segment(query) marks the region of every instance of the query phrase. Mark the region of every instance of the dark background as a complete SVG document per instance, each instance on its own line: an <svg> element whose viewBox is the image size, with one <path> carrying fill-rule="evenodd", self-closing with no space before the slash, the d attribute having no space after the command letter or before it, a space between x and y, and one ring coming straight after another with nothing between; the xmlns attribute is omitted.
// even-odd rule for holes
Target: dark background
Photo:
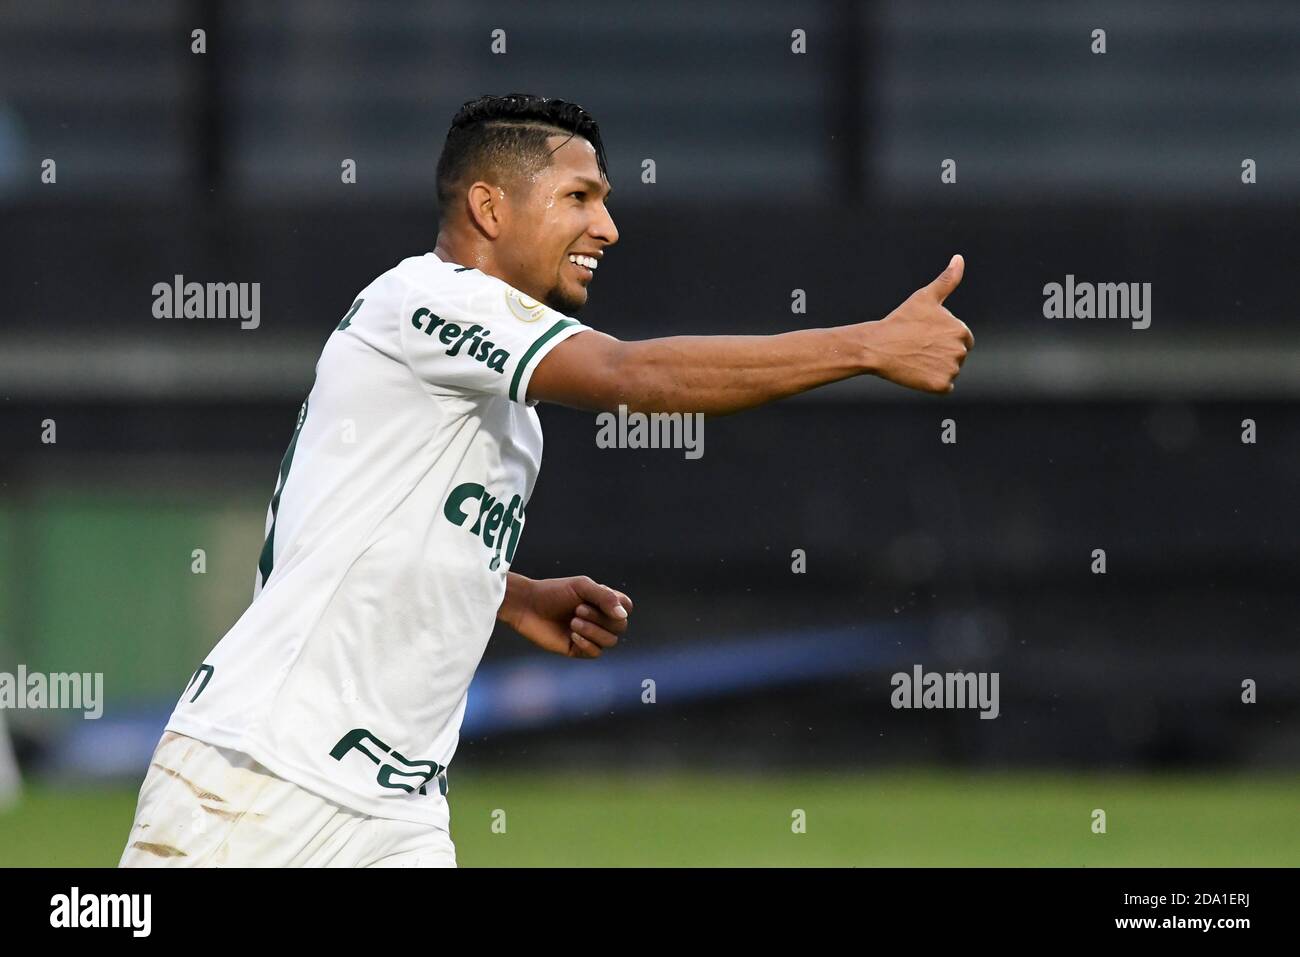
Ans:
<svg viewBox="0 0 1300 957"><path fill-rule="evenodd" d="M515 569L533 577L587 573L635 599L632 633L620 648L585 667L618 685L613 697L560 685L530 711L496 698L467 723L460 755L478 766L574 764L780 768L942 763L959 767L1294 768L1300 764L1296 485L1300 438L1300 337L1294 328L1300 159L1300 9L1291 3L1085 3L366 4L327 2L0 5L0 562L0 665L106 672L106 733L135 742L109 770L134 769L194 667L245 607L277 466L324 340L363 285L404 257L433 248L435 161L455 108L480 93L532 92L578 101L600 121L609 153L620 242L605 257L582 320L619 338L782 331L880 318L962 252L967 278L948 304L978 340L953 396L935 399L863 379L706 424L703 459L674 450L599 450L594 416L545 405L546 458ZM1001 718L989 722L890 709L889 674L912 667L1000 672ZM260 282L262 322L154 319L152 286L179 273L189 281ZM1042 317L1044 284L1077 280L1152 283L1152 323ZM28 768L89 773L56 716L8 716ZM541 653L504 632L492 642L481 679L526 681ZM660 707L640 707L638 674L659 675ZM208 574L190 574L191 548L208 551ZM207 53L190 52L190 30L205 27ZM793 289L807 291L807 315L790 313ZM808 53L790 52L794 28L808 31ZM42 159L57 160L57 183L40 182ZM507 30L506 55L489 51L495 27ZM943 419L957 422L957 444L939 442ZM1258 681L1258 704L1241 703L1245 678ZM1242 184L1242 159L1256 160L1258 183ZM1107 574L1091 573L1094 548L1107 550ZM791 550L806 550L807 573L791 573ZM1096 27L1107 29L1107 53L1089 51ZM957 160L957 183L939 181L945 158ZM356 160L357 183L340 182L342 160ZM657 182L641 182L642 159L655 159ZM41 442L44 419L57 422L57 444ZM1241 442L1245 418L1256 421L1258 442Z"/></svg>

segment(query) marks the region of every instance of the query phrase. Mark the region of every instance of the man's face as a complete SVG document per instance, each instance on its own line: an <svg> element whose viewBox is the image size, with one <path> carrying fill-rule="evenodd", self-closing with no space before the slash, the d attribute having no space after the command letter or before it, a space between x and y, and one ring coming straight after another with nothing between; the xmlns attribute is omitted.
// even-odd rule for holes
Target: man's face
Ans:
<svg viewBox="0 0 1300 957"><path fill-rule="evenodd" d="M590 257L599 262L605 248L617 242L618 233L605 203L611 190L607 181L601 176L593 147L585 138L554 135L548 142L553 151L551 164L522 185L521 194L507 197L510 208L509 224L497 241L498 261L510 272L512 286L563 313L574 315L586 304L589 286L597 270L571 261L571 256Z"/></svg>

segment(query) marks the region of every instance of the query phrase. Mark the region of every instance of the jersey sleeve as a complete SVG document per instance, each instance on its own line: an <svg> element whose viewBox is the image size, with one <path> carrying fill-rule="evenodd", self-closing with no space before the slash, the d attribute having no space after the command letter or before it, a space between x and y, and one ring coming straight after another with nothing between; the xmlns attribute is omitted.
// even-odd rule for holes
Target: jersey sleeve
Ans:
<svg viewBox="0 0 1300 957"><path fill-rule="evenodd" d="M434 290L413 285L402 305L398 320L401 343L409 367L432 394L484 393L503 396L524 404L532 372L550 350L569 337L591 328L530 298L499 279L468 268L449 275Z"/></svg>

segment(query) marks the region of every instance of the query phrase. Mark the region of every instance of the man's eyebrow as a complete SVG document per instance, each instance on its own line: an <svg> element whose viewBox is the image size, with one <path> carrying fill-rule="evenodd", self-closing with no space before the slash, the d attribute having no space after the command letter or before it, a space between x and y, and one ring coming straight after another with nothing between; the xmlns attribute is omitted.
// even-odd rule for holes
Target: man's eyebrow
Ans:
<svg viewBox="0 0 1300 957"><path fill-rule="evenodd" d="M575 181L581 184L588 189L594 191L599 191L603 184L586 176L579 175L574 177ZM608 200L612 194L612 186L606 190L604 198Z"/></svg>

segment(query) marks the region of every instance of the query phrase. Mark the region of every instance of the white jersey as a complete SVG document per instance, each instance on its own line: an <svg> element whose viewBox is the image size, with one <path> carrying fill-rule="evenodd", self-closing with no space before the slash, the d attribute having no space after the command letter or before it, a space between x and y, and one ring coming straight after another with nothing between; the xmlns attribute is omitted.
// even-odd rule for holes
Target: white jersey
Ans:
<svg viewBox="0 0 1300 957"><path fill-rule="evenodd" d="M497 278L426 255L406 259L365 287L326 343L282 464L270 507L253 602L195 672L166 728L247 755L291 782L364 814L449 827L443 771L456 750L469 685L494 627L542 457L542 432L534 401L525 401L530 378L541 359L561 341L590 328L526 297Z"/></svg>

